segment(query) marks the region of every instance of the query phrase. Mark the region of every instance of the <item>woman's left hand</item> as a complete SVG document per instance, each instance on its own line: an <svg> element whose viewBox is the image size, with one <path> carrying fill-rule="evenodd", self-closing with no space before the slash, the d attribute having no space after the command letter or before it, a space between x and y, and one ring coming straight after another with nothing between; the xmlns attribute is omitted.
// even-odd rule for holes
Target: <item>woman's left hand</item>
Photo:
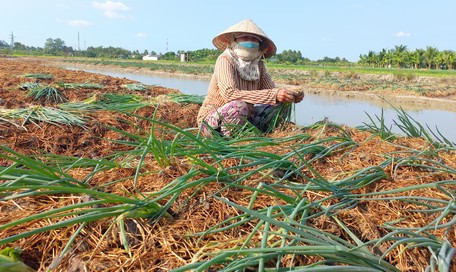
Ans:
<svg viewBox="0 0 456 272"><path fill-rule="evenodd" d="M296 91L294 94L294 103L298 103L302 101L304 97L304 92L302 91Z"/></svg>
<svg viewBox="0 0 456 272"><path fill-rule="evenodd" d="M276 98L277 102L284 103L291 103L295 101L295 99L293 91L281 88L281 89L278 90L278 93Z"/></svg>

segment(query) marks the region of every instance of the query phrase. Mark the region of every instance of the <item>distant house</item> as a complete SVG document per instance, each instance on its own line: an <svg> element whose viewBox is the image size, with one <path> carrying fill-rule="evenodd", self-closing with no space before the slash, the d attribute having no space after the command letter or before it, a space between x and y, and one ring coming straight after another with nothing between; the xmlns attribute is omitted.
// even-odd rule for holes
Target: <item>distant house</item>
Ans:
<svg viewBox="0 0 456 272"><path fill-rule="evenodd" d="M187 62L188 60L188 54L186 53L181 53L180 58L181 62Z"/></svg>
<svg viewBox="0 0 456 272"><path fill-rule="evenodd" d="M160 56L156 55L145 55L147 56L143 56L143 60L152 60L154 61L159 60Z"/></svg>

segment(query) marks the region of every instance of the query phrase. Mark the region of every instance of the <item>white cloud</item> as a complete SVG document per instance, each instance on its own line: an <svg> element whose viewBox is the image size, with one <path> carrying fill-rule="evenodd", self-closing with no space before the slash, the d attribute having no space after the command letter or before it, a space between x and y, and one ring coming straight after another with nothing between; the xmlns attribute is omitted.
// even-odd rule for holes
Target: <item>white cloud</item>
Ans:
<svg viewBox="0 0 456 272"><path fill-rule="evenodd" d="M406 33L406 32L401 31L399 32L398 32L394 35L399 38L410 37L411 35L410 33Z"/></svg>
<svg viewBox="0 0 456 272"><path fill-rule="evenodd" d="M126 17L123 12L129 11L132 9L131 8L124 4L120 2L106 1L103 3L94 1L93 3L92 1L92 6L98 9L100 9L104 11L104 16L109 18L112 19L121 19L126 18Z"/></svg>
<svg viewBox="0 0 456 272"><path fill-rule="evenodd" d="M144 32L140 32L136 34L136 36L141 38L146 37L147 37L147 34L143 33Z"/></svg>
<svg viewBox="0 0 456 272"><path fill-rule="evenodd" d="M92 25L92 23L88 21L82 20L69 20L67 23L68 25L78 27L87 27Z"/></svg>

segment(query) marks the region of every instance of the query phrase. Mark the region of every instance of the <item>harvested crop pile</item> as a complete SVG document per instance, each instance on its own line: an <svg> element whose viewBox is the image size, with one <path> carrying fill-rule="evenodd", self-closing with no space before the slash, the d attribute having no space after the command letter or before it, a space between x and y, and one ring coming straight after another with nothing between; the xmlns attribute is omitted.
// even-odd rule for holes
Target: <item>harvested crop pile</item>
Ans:
<svg viewBox="0 0 456 272"><path fill-rule="evenodd" d="M342 271L423 271L427 268L442 271L456 271L454 252L456 245L456 147L449 142L436 142L425 138L383 137L374 131L363 131L327 122L320 122L308 127L299 127L290 123L269 135L258 135L252 130L235 139L201 139L195 121L199 105L196 97L182 97L177 91L155 86L137 87L138 82L101 75L55 68L24 60L0 58L1 135L0 172L0 251L14 265L25 265L36 271L184 271L194 269L198 271L288 271L295 269L336 269ZM66 98L58 101L29 95L31 82L53 87Z"/></svg>

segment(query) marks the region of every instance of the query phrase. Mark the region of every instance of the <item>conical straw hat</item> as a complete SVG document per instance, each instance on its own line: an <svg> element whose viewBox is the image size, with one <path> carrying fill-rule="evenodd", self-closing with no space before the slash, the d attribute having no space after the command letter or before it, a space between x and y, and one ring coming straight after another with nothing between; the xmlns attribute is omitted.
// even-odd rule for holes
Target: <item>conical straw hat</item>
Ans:
<svg viewBox="0 0 456 272"><path fill-rule="evenodd" d="M243 21L230 27L216 36L212 41L217 49L224 50L230 45L234 38L239 36L243 34L252 34L260 37L262 41L260 45L260 50L264 51L264 57L268 58L272 56L276 53L276 47L273 41L269 39L262 29L257 26L252 20L248 19Z"/></svg>

